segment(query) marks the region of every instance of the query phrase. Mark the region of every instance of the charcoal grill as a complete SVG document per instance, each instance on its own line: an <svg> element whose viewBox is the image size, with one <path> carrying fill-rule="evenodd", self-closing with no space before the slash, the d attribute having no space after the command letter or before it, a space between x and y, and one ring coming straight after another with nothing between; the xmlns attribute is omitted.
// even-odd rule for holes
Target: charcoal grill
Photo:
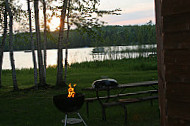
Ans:
<svg viewBox="0 0 190 126"><path fill-rule="evenodd" d="M97 80L92 83L92 87L95 88L103 88L114 87L118 86L118 82L114 79L101 79Z"/></svg>
<svg viewBox="0 0 190 126"><path fill-rule="evenodd" d="M74 98L70 97L72 98L68 98L68 94L62 94L54 96L53 97L53 102L57 109L64 113L65 113L65 117L64 121L61 122L64 122L65 126L68 124L66 123L73 124L74 124L73 121L70 121L71 119L74 120L72 119L76 120L76 124L77 123L83 122L84 125L87 126L87 125L84 121L80 115L78 111L82 106L84 102L84 95L81 93L76 93ZM78 115L79 119L72 118L68 118L68 114L70 114L71 113L76 113Z"/></svg>

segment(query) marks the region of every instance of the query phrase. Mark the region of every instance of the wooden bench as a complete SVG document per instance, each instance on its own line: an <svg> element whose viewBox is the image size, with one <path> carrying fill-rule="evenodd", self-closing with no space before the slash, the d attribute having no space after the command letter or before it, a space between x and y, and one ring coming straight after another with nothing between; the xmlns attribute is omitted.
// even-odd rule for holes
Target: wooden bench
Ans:
<svg viewBox="0 0 190 126"><path fill-rule="evenodd" d="M157 81L147 81L145 82L131 83L125 84L121 84L115 87L110 87L110 86L103 88L91 88L93 87L83 89L83 91L95 91L96 93L96 97L86 98L85 97L87 115L89 118L89 104L90 102L99 101L100 104L102 109L102 119L105 120L106 120L106 114L105 109L109 107L116 106L120 106L124 108L125 118L125 125L127 122L127 109L126 105L128 104L140 102L146 101L150 100L151 105L153 105L153 100L158 98L158 94L157 96L158 91L156 85L157 87L158 83ZM153 89L148 89L133 92L123 93L126 89L130 88L134 88L137 87L152 87ZM110 90L114 90L112 89L123 89L117 94L110 95ZM100 92L106 92L106 95L104 96L100 96ZM131 98L127 97L129 96L134 96ZM149 94L148 96L146 95L145 97L145 94ZM111 100L113 101L110 101Z"/></svg>

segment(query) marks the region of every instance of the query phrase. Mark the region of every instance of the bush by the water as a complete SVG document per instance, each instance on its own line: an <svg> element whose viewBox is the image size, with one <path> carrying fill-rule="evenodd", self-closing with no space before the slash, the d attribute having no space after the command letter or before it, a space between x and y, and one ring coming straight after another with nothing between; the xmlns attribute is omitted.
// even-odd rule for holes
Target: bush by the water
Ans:
<svg viewBox="0 0 190 126"><path fill-rule="evenodd" d="M156 57L152 57L154 58L141 58L129 59L113 60L97 61L90 62L76 63L70 65L70 68L74 68L72 69L79 68L90 68L88 69L94 68L98 69L103 68L107 68L111 69L116 68L119 70L123 69L128 70L136 70L134 71L139 70L139 71L142 70L157 70L157 62Z"/></svg>

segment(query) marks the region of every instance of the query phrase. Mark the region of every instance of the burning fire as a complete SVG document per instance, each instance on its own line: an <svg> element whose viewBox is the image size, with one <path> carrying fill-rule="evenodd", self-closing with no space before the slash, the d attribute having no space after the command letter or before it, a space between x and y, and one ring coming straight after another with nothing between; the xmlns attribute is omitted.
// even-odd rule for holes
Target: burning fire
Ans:
<svg viewBox="0 0 190 126"><path fill-rule="evenodd" d="M75 95L74 87L77 85L75 83L72 88L71 84L70 82L68 90L68 98L72 98L71 97L73 98Z"/></svg>

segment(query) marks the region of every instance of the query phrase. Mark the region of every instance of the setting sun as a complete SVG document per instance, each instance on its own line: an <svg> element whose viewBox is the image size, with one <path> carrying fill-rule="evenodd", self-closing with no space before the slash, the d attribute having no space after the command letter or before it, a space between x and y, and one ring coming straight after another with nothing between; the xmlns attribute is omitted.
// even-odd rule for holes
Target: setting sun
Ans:
<svg viewBox="0 0 190 126"><path fill-rule="evenodd" d="M50 28L51 31L55 31L57 28L58 30L58 28L60 24L60 19L57 17L53 17L49 24Z"/></svg>

